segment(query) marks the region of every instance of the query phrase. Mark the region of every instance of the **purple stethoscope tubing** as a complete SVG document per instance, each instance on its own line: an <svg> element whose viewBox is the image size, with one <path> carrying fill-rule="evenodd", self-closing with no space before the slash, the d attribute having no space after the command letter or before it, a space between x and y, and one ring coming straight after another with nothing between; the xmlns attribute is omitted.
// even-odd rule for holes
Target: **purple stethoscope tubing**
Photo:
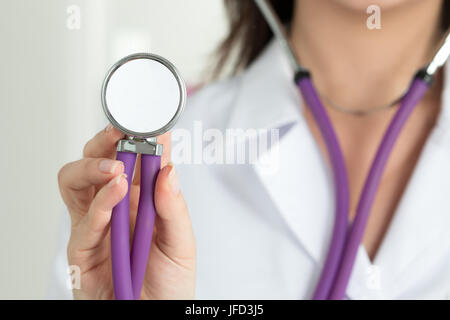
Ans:
<svg viewBox="0 0 450 320"><path fill-rule="evenodd" d="M147 268L151 245L156 214L154 196L156 181L161 165L161 157L163 153L163 145L157 143L157 137L163 134L172 128L184 110L186 99L186 89L183 79L174 65L169 61L161 56L150 53L136 53L127 56L116 62L108 71L102 85L101 94L102 107L106 116L113 126L125 134L125 138L119 141L116 148L117 154L116 159L124 163L124 172L127 176L128 188L126 195L112 210L111 225L111 255L113 286L115 299L120 300L140 299L141 292ZM179 95L178 105L174 114L166 114L174 109L165 107L160 109L171 119L157 130L141 132L125 128L119 120L124 115L114 113L108 104L107 89L111 79L118 69L130 62L137 60L149 60L167 69L173 76L178 85L178 90L174 91L173 82L168 83L161 83L162 89L171 87L172 92ZM140 154L140 184L139 199L133 237L130 251L130 198L129 194L138 154ZM136 92L126 87L129 93L134 95L132 102L136 99ZM156 90L156 92L167 94L169 90ZM149 99L146 92L142 99ZM169 99L167 103L172 103L174 99ZM139 81L148 80L144 79L134 79ZM154 75L159 77L159 72ZM168 80L165 76L161 79Z"/></svg>
<svg viewBox="0 0 450 320"><path fill-rule="evenodd" d="M161 157L156 155L151 155L141 154L141 171L140 194L138 208L131 252L131 277L134 295L134 299L139 299L145 275L152 239L154 223L156 215L156 211L154 201L154 194L157 176L161 165Z"/></svg>
<svg viewBox="0 0 450 320"><path fill-rule="evenodd" d="M377 152L364 185L363 190L358 205L355 218L349 231L339 267L339 271L336 276L334 283L328 298L331 299L344 299L346 291L358 249L363 237L365 229L374 199L386 164L393 148L401 131L418 102L423 98L429 87L430 82L419 76L420 71L413 81L408 91L401 101L400 106L385 133Z"/></svg>
<svg viewBox="0 0 450 320"><path fill-rule="evenodd" d="M295 73L294 80L315 120L326 146L333 172L335 192L335 219L327 256L315 291L312 299L343 299L355 260L357 251L360 245L373 202L383 171L396 140L413 109L423 97L431 84L435 73L447 60L450 55L450 31L448 30L444 33L443 42L431 61L426 67L418 71L411 84L408 91L403 97L399 108L389 126L378 149L365 183L358 205L356 215L352 225L349 225L348 215L349 209L349 187L345 163L337 137L326 111L312 82L309 71L300 64L291 46L283 25L272 6L268 0L254 0L261 13L275 36L279 40L281 48L284 52Z"/></svg>
<svg viewBox="0 0 450 320"><path fill-rule="evenodd" d="M344 246L346 233L348 224L349 198L349 185L345 163L339 143L332 125L325 109L311 81L309 74L305 73L300 77L296 77L296 83L302 95L318 126L327 149L332 167L333 173L335 196L335 218L331 240L330 239L329 253L327 257L317 286L313 296L314 300L322 300L326 299L333 283L338 268L339 262Z"/></svg>
<svg viewBox="0 0 450 320"><path fill-rule="evenodd" d="M328 254L312 299L343 299L356 256L357 250L360 245L372 204L386 163L397 138L415 106L425 94L432 81L436 70L443 66L450 55L450 30L445 31L443 42L431 61L425 68L418 71L407 93L402 99L400 106L383 138L364 186L362 195L359 201L353 225L349 227L348 215L349 201L349 187L345 164L336 134L333 128L326 111L312 83L310 73L299 62L291 46L283 25L272 6L268 0L253 0L275 36L279 40L281 48L284 52L295 73L294 80L300 91L318 126L326 146L329 158L332 166L335 190L335 219Z"/></svg>
<svg viewBox="0 0 450 320"><path fill-rule="evenodd" d="M117 152L117 160L124 162L124 172L127 176L128 190L126 195L115 207L112 212L111 229L111 246L112 268L114 291L115 298L118 300L128 300L139 299L142 286L148 261L152 238L154 222L156 214L154 203L154 192L158 171L159 173L161 157L156 155L141 155L141 172L140 195L130 258L130 254L129 192L132 180L137 154L129 152Z"/></svg>
<svg viewBox="0 0 450 320"><path fill-rule="evenodd" d="M115 298L118 300L132 300L134 297L131 277L130 256L130 249L129 245L130 237L129 200L129 192L130 188L128 187L128 190L125 196L112 210L111 224L111 247L112 273ZM131 185L136 159L136 153L121 152L117 152L116 159L124 163L124 172L127 176L128 186Z"/></svg>
<svg viewBox="0 0 450 320"><path fill-rule="evenodd" d="M404 125L417 104L423 97L427 91L431 82L424 71L418 71L408 91L403 98L399 107L387 130L379 147L364 186L359 202L355 218L347 233L349 189L345 165L338 141L325 109L311 81L309 73L301 70L296 76L296 83L320 130L326 145L332 166L334 177L336 205L335 220L328 253L313 298L318 300L327 299L343 299L345 294L358 249L360 245L378 186L393 147Z"/></svg>

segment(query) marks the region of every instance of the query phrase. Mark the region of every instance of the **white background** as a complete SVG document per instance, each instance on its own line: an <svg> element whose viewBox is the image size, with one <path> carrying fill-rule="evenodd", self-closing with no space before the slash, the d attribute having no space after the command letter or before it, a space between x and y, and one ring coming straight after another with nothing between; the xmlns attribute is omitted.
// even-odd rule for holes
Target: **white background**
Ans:
<svg viewBox="0 0 450 320"><path fill-rule="evenodd" d="M0 14L0 134L1 138L0 165L1 169L0 198L0 299L30 298L42 299L47 296L51 268L57 247L66 245L58 243L61 219L65 213L57 185L57 172L64 163L80 158L82 148L87 139L107 124L100 105L100 89L102 78L109 66L122 56L139 51L150 51L165 56L177 66L189 84L200 83L208 74L208 65L213 64L212 51L226 33L226 24L221 0L71 0L2 0ZM71 4L81 8L81 30L69 30L66 25L68 15L66 11Z"/></svg>

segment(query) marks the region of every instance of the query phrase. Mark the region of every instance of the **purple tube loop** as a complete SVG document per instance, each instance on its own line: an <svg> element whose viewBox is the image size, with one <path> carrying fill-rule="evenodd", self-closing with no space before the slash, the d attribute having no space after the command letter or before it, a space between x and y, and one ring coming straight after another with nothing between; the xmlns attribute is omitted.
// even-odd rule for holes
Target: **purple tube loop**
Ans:
<svg viewBox="0 0 450 320"><path fill-rule="evenodd" d="M417 104L423 97L428 89L428 84L420 78L416 78L412 83L407 93L402 100L399 108L385 133L369 172L359 201L355 218L351 227L341 261L338 274L336 278L330 294L330 299L344 299L346 290L358 249L362 239L370 212L384 169L393 147L404 125Z"/></svg>
<svg viewBox="0 0 450 320"><path fill-rule="evenodd" d="M145 275L152 239L153 230L156 213L154 202L154 194L157 176L160 169L161 160L160 156L150 155L141 155L141 171L140 194L138 209L132 245L131 256L131 275L134 294L134 299L140 299L140 295Z"/></svg>
<svg viewBox="0 0 450 320"><path fill-rule="evenodd" d="M344 246L348 224L349 202L349 185L345 163L339 143L332 125L324 107L309 77L302 77L296 82L306 103L314 117L326 145L333 172L336 208L335 211L335 217L332 236L330 242L328 254L315 291L313 297L314 300L322 300L327 299L339 266L340 259Z"/></svg>
<svg viewBox="0 0 450 320"><path fill-rule="evenodd" d="M134 298L132 286L130 262L130 254L129 243L130 239L129 218L129 187L127 193L127 194L114 208L112 212L111 225L111 248L112 270L115 300L131 300ZM127 176L128 186L130 186L132 179L136 158L136 153L117 152L117 160L124 162L124 172Z"/></svg>

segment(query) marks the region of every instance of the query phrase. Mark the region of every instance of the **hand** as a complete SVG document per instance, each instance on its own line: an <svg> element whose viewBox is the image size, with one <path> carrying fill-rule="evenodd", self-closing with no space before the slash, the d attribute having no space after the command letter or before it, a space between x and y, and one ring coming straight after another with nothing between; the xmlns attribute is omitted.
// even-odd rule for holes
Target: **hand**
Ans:
<svg viewBox="0 0 450 320"><path fill-rule="evenodd" d="M117 143L124 135L109 125L86 144L82 159L65 165L57 175L61 194L70 214L71 220L71 234L67 250L69 265L78 265L81 270L81 288L72 290L75 299L114 299L111 266L110 243L110 224L112 209L125 196L128 186L123 172L124 168L123 163L115 160L115 148ZM161 136L158 142L164 144L164 154L162 160L162 166L157 179L155 191L155 204L157 213L148 265L140 299L193 299L195 286L195 263L196 253L195 242L187 207L179 188L177 175L172 164L168 163L170 156L170 133ZM133 231L138 206L140 166L136 165L136 173L130 191L130 226Z"/></svg>

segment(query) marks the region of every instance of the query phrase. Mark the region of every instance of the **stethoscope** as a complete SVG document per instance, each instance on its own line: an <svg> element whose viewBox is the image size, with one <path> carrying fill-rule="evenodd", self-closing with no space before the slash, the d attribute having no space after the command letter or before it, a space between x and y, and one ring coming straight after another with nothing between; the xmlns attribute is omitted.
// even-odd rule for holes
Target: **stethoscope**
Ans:
<svg viewBox="0 0 450 320"><path fill-rule="evenodd" d="M186 90L184 82L174 65L164 58L153 54L140 53L128 56L115 63L108 72L102 86L101 95L103 109L111 124L126 135L125 139L118 141L116 158L124 163L124 172L127 176L128 186L131 186L137 155L141 154L140 193L136 221L130 253L129 188L125 197L113 209L111 221L111 249L112 273L115 298L119 300L139 299L143 283L149 255L156 212L154 204L154 192L157 175L160 169L161 157L163 150L163 146L157 143L157 136L161 135L173 127L184 109L186 97Z"/></svg>
<svg viewBox="0 0 450 320"><path fill-rule="evenodd" d="M113 210L111 224L111 251L114 292L116 299L139 299L148 261L156 212L153 197L154 189L163 150L161 145L155 139L173 127L184 108L186 97L185 85L178 71L168 60L153 54L141 53L128 56L115 63L108 72L102 87L102 104L105 114L112 125L125 134L125 139L119 141L117 147L117 160L124 162L124 172L127 176L128 185L131 185L137 154L141 154L141 178L138 210L130 253L129 192ZM326 111L312 83L309 71L300 65L287 39L282 26L275 13L266 0L255 1L282 47L294 71L294 79L319 128L327 149L332 167L335 192L335 219L329 249L313 299L343 299L374 198L386 163L397 138L414 107L422 98L432 83L434 74L443 65L450 55L450 44L448 31L442 45L435 55L430 64L416 73L408 90L401 100L400 105L381 142L367 178L359 202L355 218L350 228L348 227L349 191L346 169L339 143Z"/></svg>
<svg viewBox="0 0 450 320"><path fill-rule="evenodd" d="M294 72L294 80L302 95L320 130L323 139L325 143L332 167L335 193L335 218L329 250L314 294L313 299L344 299L346 290L355 260L364 232L376 192L385 166L397 138L413 109L423 97L431 85L436 71L444 65L450 54L450 36L448 30L444 37L443 43L429 64L415 74L409 88L400 101L400 105L385 133L365 182L354 220L350 227L348 222L349 202L349 186L345 164L340 146L330 120L318 94L311 80L310 72L299 63L285 34L284 29L275 12L266 0L254 0L278 40L291 65Z"/></svg>

